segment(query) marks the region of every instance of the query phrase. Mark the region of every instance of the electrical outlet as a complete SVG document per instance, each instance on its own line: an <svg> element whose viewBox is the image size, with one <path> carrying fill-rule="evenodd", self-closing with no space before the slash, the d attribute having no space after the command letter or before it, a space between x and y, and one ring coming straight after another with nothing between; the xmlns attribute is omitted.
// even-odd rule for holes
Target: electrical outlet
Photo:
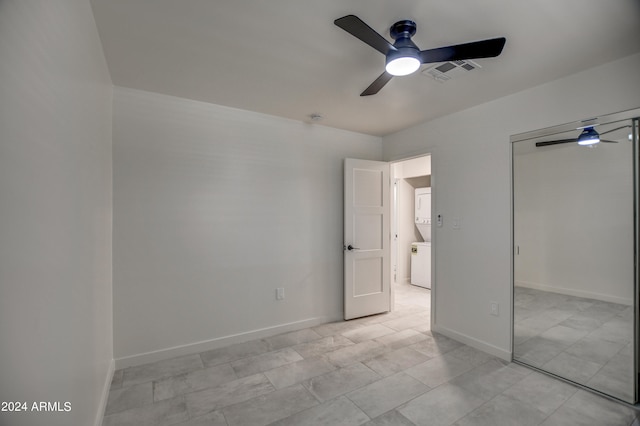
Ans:
<svg viewBox="0 0 640 426"><path fill-rule="evenodd" d="M499 306L498 302L490 302L490 314L494 316L499 316Z"/></svg>
<svg viewBox="0 0 640 426"><path fill-rule="evenodd" d="M276 288L276 300L283 300L285 297L284 292L284 288Z"/></svg>

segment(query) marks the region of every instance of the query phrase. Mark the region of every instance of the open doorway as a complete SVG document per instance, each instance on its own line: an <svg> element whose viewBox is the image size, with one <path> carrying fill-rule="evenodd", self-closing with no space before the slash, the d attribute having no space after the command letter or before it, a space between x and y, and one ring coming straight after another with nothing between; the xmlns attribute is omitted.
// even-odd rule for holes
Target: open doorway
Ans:
<svg viewBox="0 0 640 426"><path fill-rule="evenodd" d="M391 229L392 233L391 250L391 292L392 311L424 309L428 314L431 306L432 265L431 210L431 155L426 155L392 163L390 171L392 187Z"/></svg>
<svg viewBox="0 0 640 426"><path fill-rule="evenodd" d="M430 199L435 193L430 194L424 203L416 202L416 189L431 191L433 187L431 168L431 155L427 154L418 157L397 161L392 163L358 159L345 159L344 170L344 240L343 244L344 260L344 319L349 320L394 311L397 317L418 312L430 320L434 313L430 296L435 290L433 261L435 250L435 241L424 234L426 226L430 235L432 207ZM424 279L431 283L422 287L413 285L411 277L412 264L422 267ZM418 245L427 246L429 252L420 257ZM416 206L422 207L422 214L416 214ZM422 219L421 226L416 224L416 216Z"/></svg>

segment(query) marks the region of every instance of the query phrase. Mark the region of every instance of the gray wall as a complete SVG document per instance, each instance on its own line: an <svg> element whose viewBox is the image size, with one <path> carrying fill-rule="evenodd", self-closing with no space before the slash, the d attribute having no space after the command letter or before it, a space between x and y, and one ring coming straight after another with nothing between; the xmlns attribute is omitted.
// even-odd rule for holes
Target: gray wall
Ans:
<svg viewBox="0 0 640 426"><path fill-rule="evenodd" d="M118 367L209 348L341 318L343 306L342 236L343 232L343 158L380 159L382 139L205 103L116 87L114 99L114 341L116 362ZM285 288L285 300L275 301L275 288Z"/></svg>
<svg viewBox="0 0 640 426"><path fill-rule="evenodd" d="M434 227L435 267L435 328L470 344L508 359L511 351L510 303L511 286L510 279L510 135L624 110L640 107L640 55L632 56L610 63L405 130L383 138L384 159L394 160L422 153L431 153L435 214L442 214L445 223L442 228ZM489 305L492 300L500 304L500 317L489 315ZM461 218L461 229L453 229L451 225L454 217Z"/></svg>
<svg viewBox="0 0 640 426"><path fill-rule="evenodd" d="M112 88L89 2L84 0L56 1L45 0L0 1L0 401L26 401L30 406L34 402L71 402L71 413L0 413L0 423L4 425L92 425L101 420L101 404L110 384L112 361L111 236L111 124Z"/></svg>

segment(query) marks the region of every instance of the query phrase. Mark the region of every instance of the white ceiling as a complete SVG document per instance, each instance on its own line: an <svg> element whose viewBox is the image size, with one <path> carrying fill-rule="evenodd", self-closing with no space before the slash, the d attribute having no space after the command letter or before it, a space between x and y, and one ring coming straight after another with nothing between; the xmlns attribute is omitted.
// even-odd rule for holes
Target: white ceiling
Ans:
<svg viewBox="0 0 640 426"><path fill-rule="evenodd" d="M95 17L114 85L165 94L305 121L315 112L325 117L319 124L374 135L383 135L611 61L640 51L640 0L549 0L522 1L506 0L175 0L92 0ZM508 40L502 54L497 58L476 60L483 67L441 84L419 72L407 77L396 77L376 95L365 97L358 96L384 69L384 56L333 24L333 20L348 14L356 15L389 40L389 27L398 20L412 19L419 27L413 41L423 49L503 36Z"/></svg>

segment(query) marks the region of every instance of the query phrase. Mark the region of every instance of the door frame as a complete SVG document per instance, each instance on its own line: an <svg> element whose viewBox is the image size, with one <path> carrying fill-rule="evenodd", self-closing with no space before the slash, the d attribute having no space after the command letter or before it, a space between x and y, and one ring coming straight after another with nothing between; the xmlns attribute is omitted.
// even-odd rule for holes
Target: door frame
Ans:
<svg viewBox="0 0 640 426"><path fill-rule="evenodd" d="M434 170L434 158L433 149L425 152L415 154L410 156L397 158L388 161L390 168L390 177L389 181L390 189L390 194L394 194L394 188L396 184L396 180L395 175L391 173L392 165L414 159L429 156L431 160L431 213L432 221L431 244L431 284L430 311L431 329L435 323L437 283L436 278L436 257L437 245L436 241L437 237L437 232L433 229L437 227L436 221L433 220L436 211L437 199L436 180ZM390 205L390 210L391 232L389 236L391 245L391 251L389 259L390 287L390 302L391 312L395 311L395 294L394 285L396 281L394 278L394 261L397 265L397 241L394 245L394 233L397 232L397 197L391 195L390 200L393 205Z"/></svg>

